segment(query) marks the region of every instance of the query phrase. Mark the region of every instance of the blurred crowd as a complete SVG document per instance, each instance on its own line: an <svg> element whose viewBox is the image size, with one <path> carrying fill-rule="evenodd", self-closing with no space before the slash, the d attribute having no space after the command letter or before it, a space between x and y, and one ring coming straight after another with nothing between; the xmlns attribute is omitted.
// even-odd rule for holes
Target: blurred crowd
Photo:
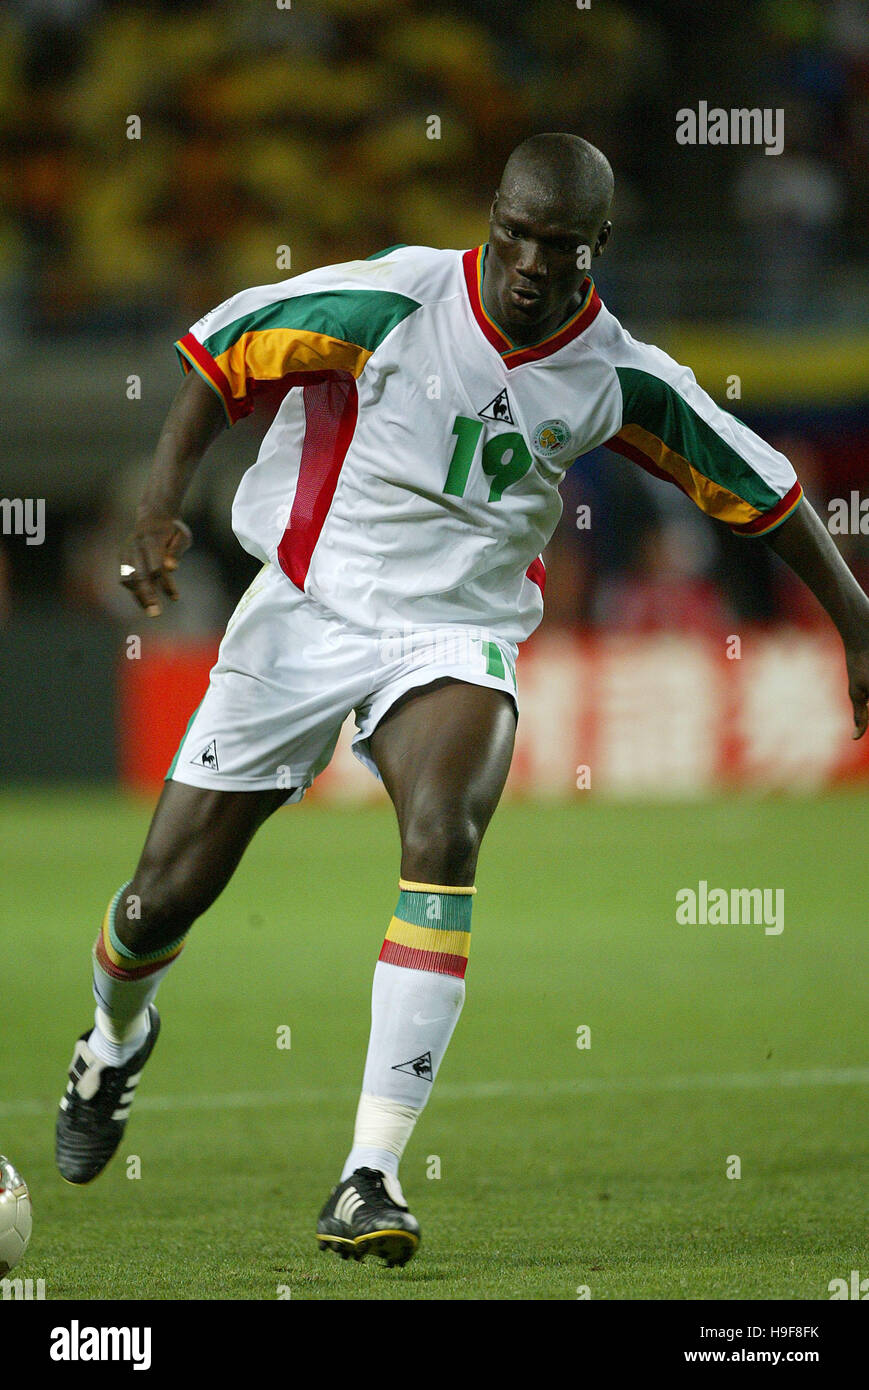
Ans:
<svg viewBox="0 0 869 1390"><path fill-rule="evenodd" d="M212 0L7 0L0 12L0 154L6 198L0 221L0 331L124 331L186 323L236 288L276 278L276 247L289 245L292 271L358 256L398 241L461 247L484 239L488 203L507 152L535 129L568 129L584 134L608 153L617 173L617 255L599 268L615 312L711 316L742 311L789 320L847 312L847 293L806 294L805 275L838 270L864 246L869 160L869 24L865 0L610 0L584 8L564 0ZM745 147L693 148L676 144L676 111L704 100L711 106L766 106L785 110L785 150L775 158Z"/></svg>
<svg viewBox="0 0 869 1390"><path fill-rule="evenodd" d="M485 239L487 208L506 155L527 133L550 128L579 132L607 151L616 172L613 250L594 266L604 300L634 330L677 320L756 322L773 327L854 326L864 275L869 197L869 17L865 0L595 0L586 8L566 0L143 0L6 0L0 18L0 356L21 340L79 351L117 335L175 338L209 307L241 288L401 242L463 247ZM548 555L547 621L622 629L726 627L744 619L817 617L817 609L760 544L710 526L678 493L608 453L597 452L573 467L564 486L566 518ZM54 513L52 566L33 551L0 548L0 623L16 587L56 591L71 605L126 622L131 600L116 584L116 545L129 521L142 466L136 463L85 513ZM218 508L194 497L190 509L198 544L185 561L186 600L166 620L181 632L219 630L252 567L228 533L228 498ZM765 106L785 111L784 150L677 145L676 111L703 101L723 108ZM792 460L822 515L828 497L860 480L844 442L802 431L772 439ZM859 574L869 582L866 536L840 541ZM587 531L572 524L579 506L592 510Z"/></svg>

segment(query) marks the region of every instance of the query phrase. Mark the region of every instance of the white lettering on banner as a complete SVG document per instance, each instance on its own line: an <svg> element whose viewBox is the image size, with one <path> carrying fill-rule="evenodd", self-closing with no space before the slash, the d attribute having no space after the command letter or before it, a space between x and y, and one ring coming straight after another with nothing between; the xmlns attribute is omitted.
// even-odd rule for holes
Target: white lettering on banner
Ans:
<svg viewBox="0 0 869 1390"><path fill-rule="evenodd" d="M716 727L720 721L719 669L706 645L666 634L647 638L616 638L602 641L595 716L598 731L597 752L588 757L598 774L597 789L628 795L639 793L664 796L699 792L713 784L716 770Z"/></svg>
<svg viewBox="0 0 869 1390"><path fill-rule="evenodd" d="M539 657L527 666L522 676L518 676L520 719L523 728L521 740L518 735L508 787L530 787L540 796L574 795L575 791L576 763L583 760L579 754L573 760L572 753L580 746L580 729L587 696L589 668L577 659L577 651L557 637L545 636L538 643Z"/></svg>
<svg viewBox="0 0 869 1390"><path fill-rule="evenodd" d="M766 629L747 625L740 630L740 661L727 659L726 633L574 636L560 631L538 633L521 648L517 668L520 716L507 794L563 797L574 801L598 795L654 797L703 794L723 786L809 790L837 781L869 778L869 738L854 743L844 663L837 635L799 629ZM352 804L387 800L384 788L350 751L356 723L352 713L343 726L332 762L307 795ZM184 729L137 729L135 755L126 755L135 770L139 753L160 777ZM178 654L172 677L180 705L190 701L186 691L205 682L213 656L210 647ZM124 687L138 700L159 671L165 684L165 662L143 645L142 659L124 663ZM129 784L143 790L151 785L133 771Z"/></svg>
<svg viewBox="0 0 869 1390"><path fill-rule="evenodd" d="M791 629L774 634L744 629L741 661L727 661L720 639L674 634L576 638L558 633L540 635L521 647L517 666L520 712L515 751L506 793L577 797L576 768L580 764L591 768L593 793L626 797L699 795L725 784L803 788L821 785L864 751L852 742L844 668L835 640ZM354 722L351 716L341 735L334 760L309 795L347 802L380 800L386 793L349 751Z"/></svg>
<svg viewBox="0 0 869 1390"><path fill-rule="evenodd" d="M847 698L845 668L835 645L794 629L754 639L751 659L743 659L739 706L739 730L744 746L742 770L745 780L758 784L813 789L825 783L834 771L851 736L851 713Z"/></svg>

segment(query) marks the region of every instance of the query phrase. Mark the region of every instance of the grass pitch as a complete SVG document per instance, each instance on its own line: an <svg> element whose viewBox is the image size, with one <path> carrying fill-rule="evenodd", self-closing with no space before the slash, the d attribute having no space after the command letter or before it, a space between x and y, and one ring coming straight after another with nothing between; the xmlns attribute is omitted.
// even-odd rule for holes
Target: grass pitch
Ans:
<svg viewBox="0 0 869 1390"><path fill-rule="evenodd" d="M815 800L733 799L683 805L503 804L489 830L478 871L466 1009L402 1166L402 1182L424 1232L420 1253L403 1271L341 1262L316 1250L314 1223L349 1146L367 1038L371 972L397 896L398 844L391 808L335 809L307 803L281 812L261 831L226 893L198 925L158 996L164 1031L146 1072L122 1147L106 1172L87 1189L67 1187L53 1167L53 1122L73 1041L91 1020L89 953L106 900L133 869L151 810L112 794L7 794L0 807L3 1026L0 1042L0 1145L30 1181L35 1233L19 1275L45 1279L47 1298L275 1299L283 1288L294 1299L575 1299L586 1288L593 1299L828 1299L829 1280L869 1269L865 1232L867 1040L865 1002L868 797L850 792ZM767 936L762 925L677 926L675 892L705 879L711 886L784 888L784 931ZM280 1027L291 1029L290 1050L276 1046Z"/></svg>

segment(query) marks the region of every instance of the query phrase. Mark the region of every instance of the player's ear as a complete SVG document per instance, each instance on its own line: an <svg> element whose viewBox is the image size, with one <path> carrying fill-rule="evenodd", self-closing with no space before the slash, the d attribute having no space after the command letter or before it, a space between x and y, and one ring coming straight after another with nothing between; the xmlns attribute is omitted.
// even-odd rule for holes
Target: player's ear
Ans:
<svg viewBox="0 0 869 1390"><path fill-rule="evenodd" d="M489 213L490 220L494 217L498 201L498 191L496 190L494 194Z"/></svg>
<svg viewBox="0 0 869 1390"><path fill-rule="evenodd" d="M609 240L612 230L612 225L611 221L607 220L602 225L597 238L593 252L594 257L600 256L603 252Z"/></svg>

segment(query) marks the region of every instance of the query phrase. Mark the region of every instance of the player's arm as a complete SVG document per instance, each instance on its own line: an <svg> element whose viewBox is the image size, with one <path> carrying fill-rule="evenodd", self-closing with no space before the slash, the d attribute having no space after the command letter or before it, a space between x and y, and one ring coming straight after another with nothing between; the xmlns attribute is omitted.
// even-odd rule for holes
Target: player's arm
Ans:
<svg viewBox="0 0 869 1390"><path fill-rule="evenodd" d="M823 522L804 497L797 509L764 538L771 549L782 558L807 586L826 610L842 637L849 681L849 695L853 706L855 727L854 738L863 737L869 723L867 704L869 697L869 600L843 559Z"/></svg>
<svg viewBox="0 0 869 1390"><path fill-rule="evenodd" d="M195 372L190 372L185 378L170 408L155 450L152 466L138 505L133 529L124 541L120 553L122 583L130 590L150 618L160 615L162 596L175 600L178 596L173 576L182 555L191 543L191 532L178 515L182 500L196 468L211 443L226 424L226 416L220 396Z"/></svg>
<svg viewBox="0 0 869 1390"><path fill-rule="evenodd" d="M178 597L172 575L192 538L177 512L195 468L223 424L231 425L253 411L258 391L281 392L302 384L310 373L357 380L375 349L394 327L420 304L407 296L350 284L339 266L330 277L326 272L241 291L204 315L175 345L186 378L167 417L137 514L136 524L122 551L123 581L151 617L160 613L161 596Z"/></svg>
<svg viewBox="0 0 869 1390"><path fill-rule="evenodd" d="M790 461L733 416L721 410L698 385L692 373L656 349L631 341L620 348L625 365L615 365L620 397L617 406L620 429L606 444L656 475L676 483L705 513L728 525L737 534L761 538L790 565L823 605L842 636L857 739L866 732L869 689L869 600L851 574L820 519L806 501Z"/></svg>

